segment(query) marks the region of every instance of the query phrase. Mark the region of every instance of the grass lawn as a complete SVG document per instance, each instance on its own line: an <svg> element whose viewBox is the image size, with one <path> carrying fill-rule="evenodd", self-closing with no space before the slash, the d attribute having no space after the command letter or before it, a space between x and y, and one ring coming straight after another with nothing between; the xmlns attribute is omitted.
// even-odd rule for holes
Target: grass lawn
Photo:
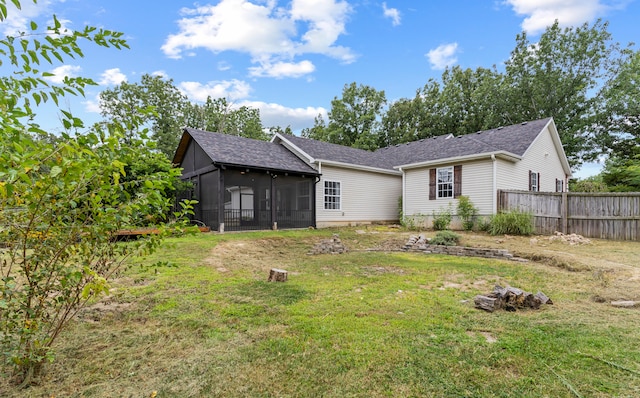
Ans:
<svg viewBox="0 0 640 398"><path fill-rule="evenodd" d="M519 255L538 260L524 263L509 261L365 249L399 249L410 233L379 227L355 229L208 234L170 239L154 257L139 261L146 264L160 260L172 262L175 267L149 268L134 266L114 280L110 296L86 309L67 329L56 345L57 357L37 385L21 391L9 384L7 376L0 379L0 397L384 397L640 397L640 308L623 309L610 306L611 300L640 300L640 244L594 240L590 245L570 245L540 237L534 239L463 234L464 245L506 248ZM490 292L495 284L514 286L530 292L544 291L555 303L537 310L487 313L473 308L473 296ZM313 245L337 232L350 252L339 255L307 255ZM270 283L266 281L271 267L289 270L288 283Z"/></svg>

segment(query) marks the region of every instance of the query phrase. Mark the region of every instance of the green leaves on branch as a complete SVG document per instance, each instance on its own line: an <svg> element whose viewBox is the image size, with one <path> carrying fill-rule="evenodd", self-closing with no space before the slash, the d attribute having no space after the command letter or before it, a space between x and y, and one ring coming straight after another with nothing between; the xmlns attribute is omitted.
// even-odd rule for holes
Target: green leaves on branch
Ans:
<svg viewBox="0 0 640 398"><path fill-rule="evenodd" d="M17 378L27 385L46 362L53 359L52 345L67 323L87 301L108 292L110 278L127 265L128 257L148 254L156 249L166 234L182 227L182 222L169 223L171 215L179 219L192 210L192 203L186 203L172 215L172 195L181 170L172 168L168 160L147 146L144 131L136 139L123 140L125 127L115 124L96 125L89 133L73 135L67 132L55 137L42 130L32 121L36 110L31 106L52 100L57 104L60 97L67 95L83 95L85 86L94 83L88 78L67 78L59 85L51 85L44 79L52 74L37 69L44 63L53 64L84 56L78 44L82 39L106 47L127 48L121 33L89 27L81 31L65 32L56 17L46 32L36 32L38 24L30 23L31 32L0 40L0 62L10 75L0 77L0 230L0 335L1 357L5 364L14 368ZM159 232L127 244L117 243L117 230L151 224L156 224ZM83 128L83 121L61 110L63 126L68 130ZM7 18L6 0L0 0L0 17ZM139 124L139 118L130 118L131 124ZM21 4L14 0L18 10Z"/></svg>

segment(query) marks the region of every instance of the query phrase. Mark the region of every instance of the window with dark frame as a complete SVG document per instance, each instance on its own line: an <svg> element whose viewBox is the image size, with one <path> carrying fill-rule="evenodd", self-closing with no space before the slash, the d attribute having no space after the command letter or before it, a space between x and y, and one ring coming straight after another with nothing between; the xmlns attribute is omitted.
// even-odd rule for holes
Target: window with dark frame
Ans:
<svg viewBox="0 0 640 398"><path fill-rule="evenodd" d="M324 209L329 210L341 210L341 183L337 181L332 181L324 180Z"/></svg>

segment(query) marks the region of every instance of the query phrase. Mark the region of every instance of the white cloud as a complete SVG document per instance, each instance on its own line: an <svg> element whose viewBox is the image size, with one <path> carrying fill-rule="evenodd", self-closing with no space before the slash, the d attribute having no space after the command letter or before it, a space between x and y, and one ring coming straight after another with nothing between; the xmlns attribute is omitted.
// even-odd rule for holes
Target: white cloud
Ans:
<svg viewBox="0 0 640 398"><path fill-rule="evenodd" d="M396 26L400 25L401 21L400 12L395 8L387 8L387 5L384 1L382 5L384 16L391 19L393 24L391 25Z"/></svg>
<svg viewBox="0 0 640 398"><path fill-rule="evenodd" d="M113 68L104 71L101 75L101 78L98 83L101 85L117 85L127 80L126 76L121 72L119 68Z"/></svg>
<svg viewBox="0 0 640 398"><path fill-rule="evenodd" d="M278 104L252 101L243 101L234 105L236 106L246 106L259 109L262 123L266 127L279 126L283 128L290 126L293 131L296 131L313 126L315 117L321 114L326 121L327 119L327 110L322 107L290 108Z"/></svg>
<svg viewBox="0 0 640 398"><path fill-rule="evenodd" d="M539 33L543 31L557 20L561 26L569 26L581 24L590 21L603 14L614 6L604 4L602 0L505 0L505 3L511 6L516 14L522 16L527 16L522 23L522 29L531 34Z"/></svg>
<svg viewBox="0 0 640 398"><path fill-rule="evenodd" d="M164 79L168 79L169 77L165 70L158 70L151 73L151 76L156 76L160 77Z"/></svg>
<svg viewBox="0 0 640 398"><path fill-rule="evenodd" d="M351 8L347 2L342 0L293 0L288 9L277 6L275 1L221 0L215 5L199 6L195 8L185 8L181 10L182 17L178 22L179 32L168 36L162 47L163 52L170 58L181 58L184 53L200 48L216 53L227 51L236 51L249 54L262 75L284 77L279 71L269 72L268 66L280 67L285 64L295 64L295 57L304 54L322 54L348 63L355 60L355 56L349 48L336 45L338 38L346 32L345 27ZM295 77L300 73L300 68L290 68Z"/></svg>
<svg viewBox="0 0 640 398"><path fill-rule="evenodd" d="M224 61L220 61L217 66L218 70L223 71L230 70L232 67L228 62Z"/></svg>
<svg viewBox="0 0 640 398"><path fill-rule="evenodd" d="M47 77L46 80L53 83L57 84L61 84L65 77L76 77L82 68L80 66L68 65L64 65L57 67L50 71L54 76Z"/></svg>
<svg viewBox="0 0 640 398"><path fill-rule="evenodd" d="M6 2L7 12L7 18L2 23L2 33L5 35L9 35L14 36L20 32L25 32L30 31L29 24L31 20L33 20L42 15L46 15L50 14L50 6L52 2L49 0L41 0L36 4L32 1L22 1L20 10L16 9L12 2Z"/></svg>
<svg viewBox="0 0 640 398"><path fill-rule="evenodd" d="M450 43L441 45L434 49L429 51L426 55L432 65L432 69L441 70L456 63L457 59L456 55L458 47L458 43Z"/></svg>
<svg viewBox="0 0 640 398"><path fill-rule="evenodd" d="M96 113L100 114L101 112L99 95L95 95L94 99L89 99L81 103L84 105L84 110L89 113Z"/></svg>
<svg viewBox="0 0 640 398"><path fill-rule="evenodd" d="M271 77L275 78L290 77L300 77L312 73L315 69L313 63L307 60L296 63L282 62L278 62L274 64L268 63L255 67L249 68L250 76L255 77Z"/></svg>
<svg viewBox="0 0 640 398"><path fill-rule="evenodd" d="M197 82L183 82L179 84L179 89L192 100L203 102L206 101L207 97L218 98L227 98L233 101L235 100L248 98L251 88L249 84L243 81L237 80L231 80L229 81L214 81L204 84Z"/></svg>

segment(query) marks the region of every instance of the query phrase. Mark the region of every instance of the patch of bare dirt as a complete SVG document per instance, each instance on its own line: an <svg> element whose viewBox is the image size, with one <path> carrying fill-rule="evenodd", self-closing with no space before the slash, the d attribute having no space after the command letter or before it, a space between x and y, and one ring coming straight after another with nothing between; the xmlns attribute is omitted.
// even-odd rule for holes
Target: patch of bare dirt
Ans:
<svg viewBox="0 0 640 398"><path fill-rule="evenodd" d="M124 302L126 303L111 301L108 298L90 306L85 307L79 311L77 318L85 322L94 323L99 322L106 316L127 311L132 307L133 303Z"/></svg>

